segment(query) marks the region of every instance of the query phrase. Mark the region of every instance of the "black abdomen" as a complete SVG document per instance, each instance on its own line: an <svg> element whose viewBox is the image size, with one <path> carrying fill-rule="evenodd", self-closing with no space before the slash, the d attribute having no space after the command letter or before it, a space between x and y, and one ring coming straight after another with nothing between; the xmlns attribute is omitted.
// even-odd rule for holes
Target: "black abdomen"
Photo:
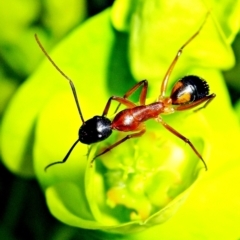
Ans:
<svg viewBox="0 0 240 240"><path fill-rule="evenodd" d="M182 105L190 103L198 100L201 99L206 96L209 95L209 86L207 82L203 79L197 76L191 75L184 77L175 84L172 91L171 96L173 106L174 105Z"/></svg>

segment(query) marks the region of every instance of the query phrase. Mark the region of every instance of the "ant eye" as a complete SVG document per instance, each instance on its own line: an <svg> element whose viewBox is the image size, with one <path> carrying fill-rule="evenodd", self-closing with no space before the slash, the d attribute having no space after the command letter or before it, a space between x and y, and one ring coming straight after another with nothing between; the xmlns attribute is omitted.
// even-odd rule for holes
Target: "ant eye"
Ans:
<svg viewBox="0 0 240 240"><path fill-rule="evenodd" d="M197 76L190 75L184 77L175 84L172 90L171 97L173 105L182 105L190 103L198 100L201 99L206 96L209 95L209 87L206 81L203 79Z"/></svg>

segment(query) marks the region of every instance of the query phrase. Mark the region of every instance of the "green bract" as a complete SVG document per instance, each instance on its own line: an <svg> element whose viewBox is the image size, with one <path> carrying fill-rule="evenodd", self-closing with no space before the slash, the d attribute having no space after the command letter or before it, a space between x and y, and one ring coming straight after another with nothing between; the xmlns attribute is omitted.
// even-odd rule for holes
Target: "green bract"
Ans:
<svg viewBox="0 0 240 240"><path fill-rule="evenodd" d="M239 218L238 186L234 184L239 173L239 160L238 143L231 140L239 138L239 124L230 104L224 81L219 69L231 66L234 60L229 44L238 29L229 23L221 29L217 20L224 18L219 8L217 14L213 10L201 34L187 46L171 76L169 87L182 75L193 74L201 76L209 82L211 92L218 94L215 100L205 109L196 113L189 111L162 117L166 122L191 140L208 164L209 171L205 172L203 164L196 156L189 146L152 120L147 123L147 132L141 138L131 139L96 160L91 168L90 162L95 154L121 138L122 134L115 132L109 139L89 147L79 143L66 163L53 166L44 173L44 167L48 164L62 159L78 136L78 130L81 123L69 84L47 60L30 79L20 89L13 100L4 118L2 130L2 150L6 165L13 171L25 175L35 173L46 195L47 203L52 214L61 221L69 225L77 227L125 234L128 239L237 239L239 236L238 223L235 218ZM71 34L59 45L51 55L55 62L74 82L85 119L101 114L109 97L113 95L123 95L135 82L130 72L138 79L148 78L150 86L148 103L158 97L161 80L178 49L199 27L206 14L208 8L198 1L190 9L179 3L180 11L171 5L160 6L161 1L154 1L150 7L155 12L149 21L150 11L146 4L151 1L135 1L136 6L126 9L123 1L116 1L112 11L108 10L90 19ZM117 17L117 12L125 10L120 16L127 16L123 19ZM28 166L33 153L33 170ZM127 63L127 52L129 52L131 69ZM160 15L160 23L154 24ZM188 22L184 20L189 12ZM177 214L171 218L182 204ZM133 25L141 19L138 26ZM140 233L134 233L142 230L147 230ZM120 31L128 31L128 35ZM109 116L114 112L114 106ZM199 181L201 175L205 176Z"/></svg>

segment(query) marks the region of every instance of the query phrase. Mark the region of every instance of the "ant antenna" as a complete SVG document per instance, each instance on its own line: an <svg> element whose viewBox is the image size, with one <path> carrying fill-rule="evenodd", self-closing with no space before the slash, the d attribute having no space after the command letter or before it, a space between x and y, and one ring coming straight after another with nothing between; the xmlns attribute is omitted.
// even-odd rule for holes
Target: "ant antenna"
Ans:
<svg viewBox="0 0 240 240"><path fill-rule="evenodd" d="M54 162L48 165L44 168L45 172L50 166L54 166L53 165L62 163L66 162L68 158L72 151L79 141L79 139L75 142L74 143L66 155L62 161L60 161Z"/></svg>
<svg viewBox="0 0 240 240"><path fill-rule="evenodd" d="M82 123L85 123L82 112L81 111L80 106L77 95L75 87L72 80L61 70L51 58L44 48L39 39L38 38L37 34L34 35L37 42L39 46L43 52L44 54L52 64L62 76L66 78L69 82L75 99L75 102L77 106L78 110Z"/></svg>

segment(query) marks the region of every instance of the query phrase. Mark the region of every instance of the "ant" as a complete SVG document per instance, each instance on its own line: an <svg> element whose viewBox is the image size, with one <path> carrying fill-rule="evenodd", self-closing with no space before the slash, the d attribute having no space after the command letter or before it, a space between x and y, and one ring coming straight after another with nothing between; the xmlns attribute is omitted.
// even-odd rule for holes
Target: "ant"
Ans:
<svg viewBox="0 0 240 240"><path fill-rule="evenodd" d="M173 113L176 111L181 111L191 109L203 103L205 104L196 110L197 111L205 107L215 98L215 94L209 94L209 84L203 79L194 75L185 76L176 82L172 89L170 97L166 97L165 94L169 78L174 67L182 53L184 48L199 34L206 21L208 14L196 33L192 35L178 51L163 79L160 90L160 94L155 102L149 104L145 104L148 87L148 80L142 80L125 93L124 97L113 96L109 98L101 116L97 115L86 121L84 120L78 99L75 87L72 81L55 63L48 54L40 42L36 34L34 35L39 46L45 55L52 64L60 73L64 77L69 81L75 101L82 123L82 125L79 130L78 138L71 147L62 161L53 162L45 167L45 171L51 166L57 164L66 162L73 149L77 144L79 142L90 145L90 144L102 141L110 136L113 130L125 132L132 132L106 149L95 156L91 161L91 165L96 158L104 154L129 139L142 136L146 130L144 122L150 119L153 119L160 123L169 131L189 145L194 152L203 163L207 171L207 166L201 155L190 141L190 140L181 134L165 122L160 115ZM115 112L115 114L122 103L126 108L126 109L119 111L112 120L108 119L107 115L112 101L116 101L119 103ZM127 98L134 93L138 88L142 88L140 94L138 106Z"/></svg>

